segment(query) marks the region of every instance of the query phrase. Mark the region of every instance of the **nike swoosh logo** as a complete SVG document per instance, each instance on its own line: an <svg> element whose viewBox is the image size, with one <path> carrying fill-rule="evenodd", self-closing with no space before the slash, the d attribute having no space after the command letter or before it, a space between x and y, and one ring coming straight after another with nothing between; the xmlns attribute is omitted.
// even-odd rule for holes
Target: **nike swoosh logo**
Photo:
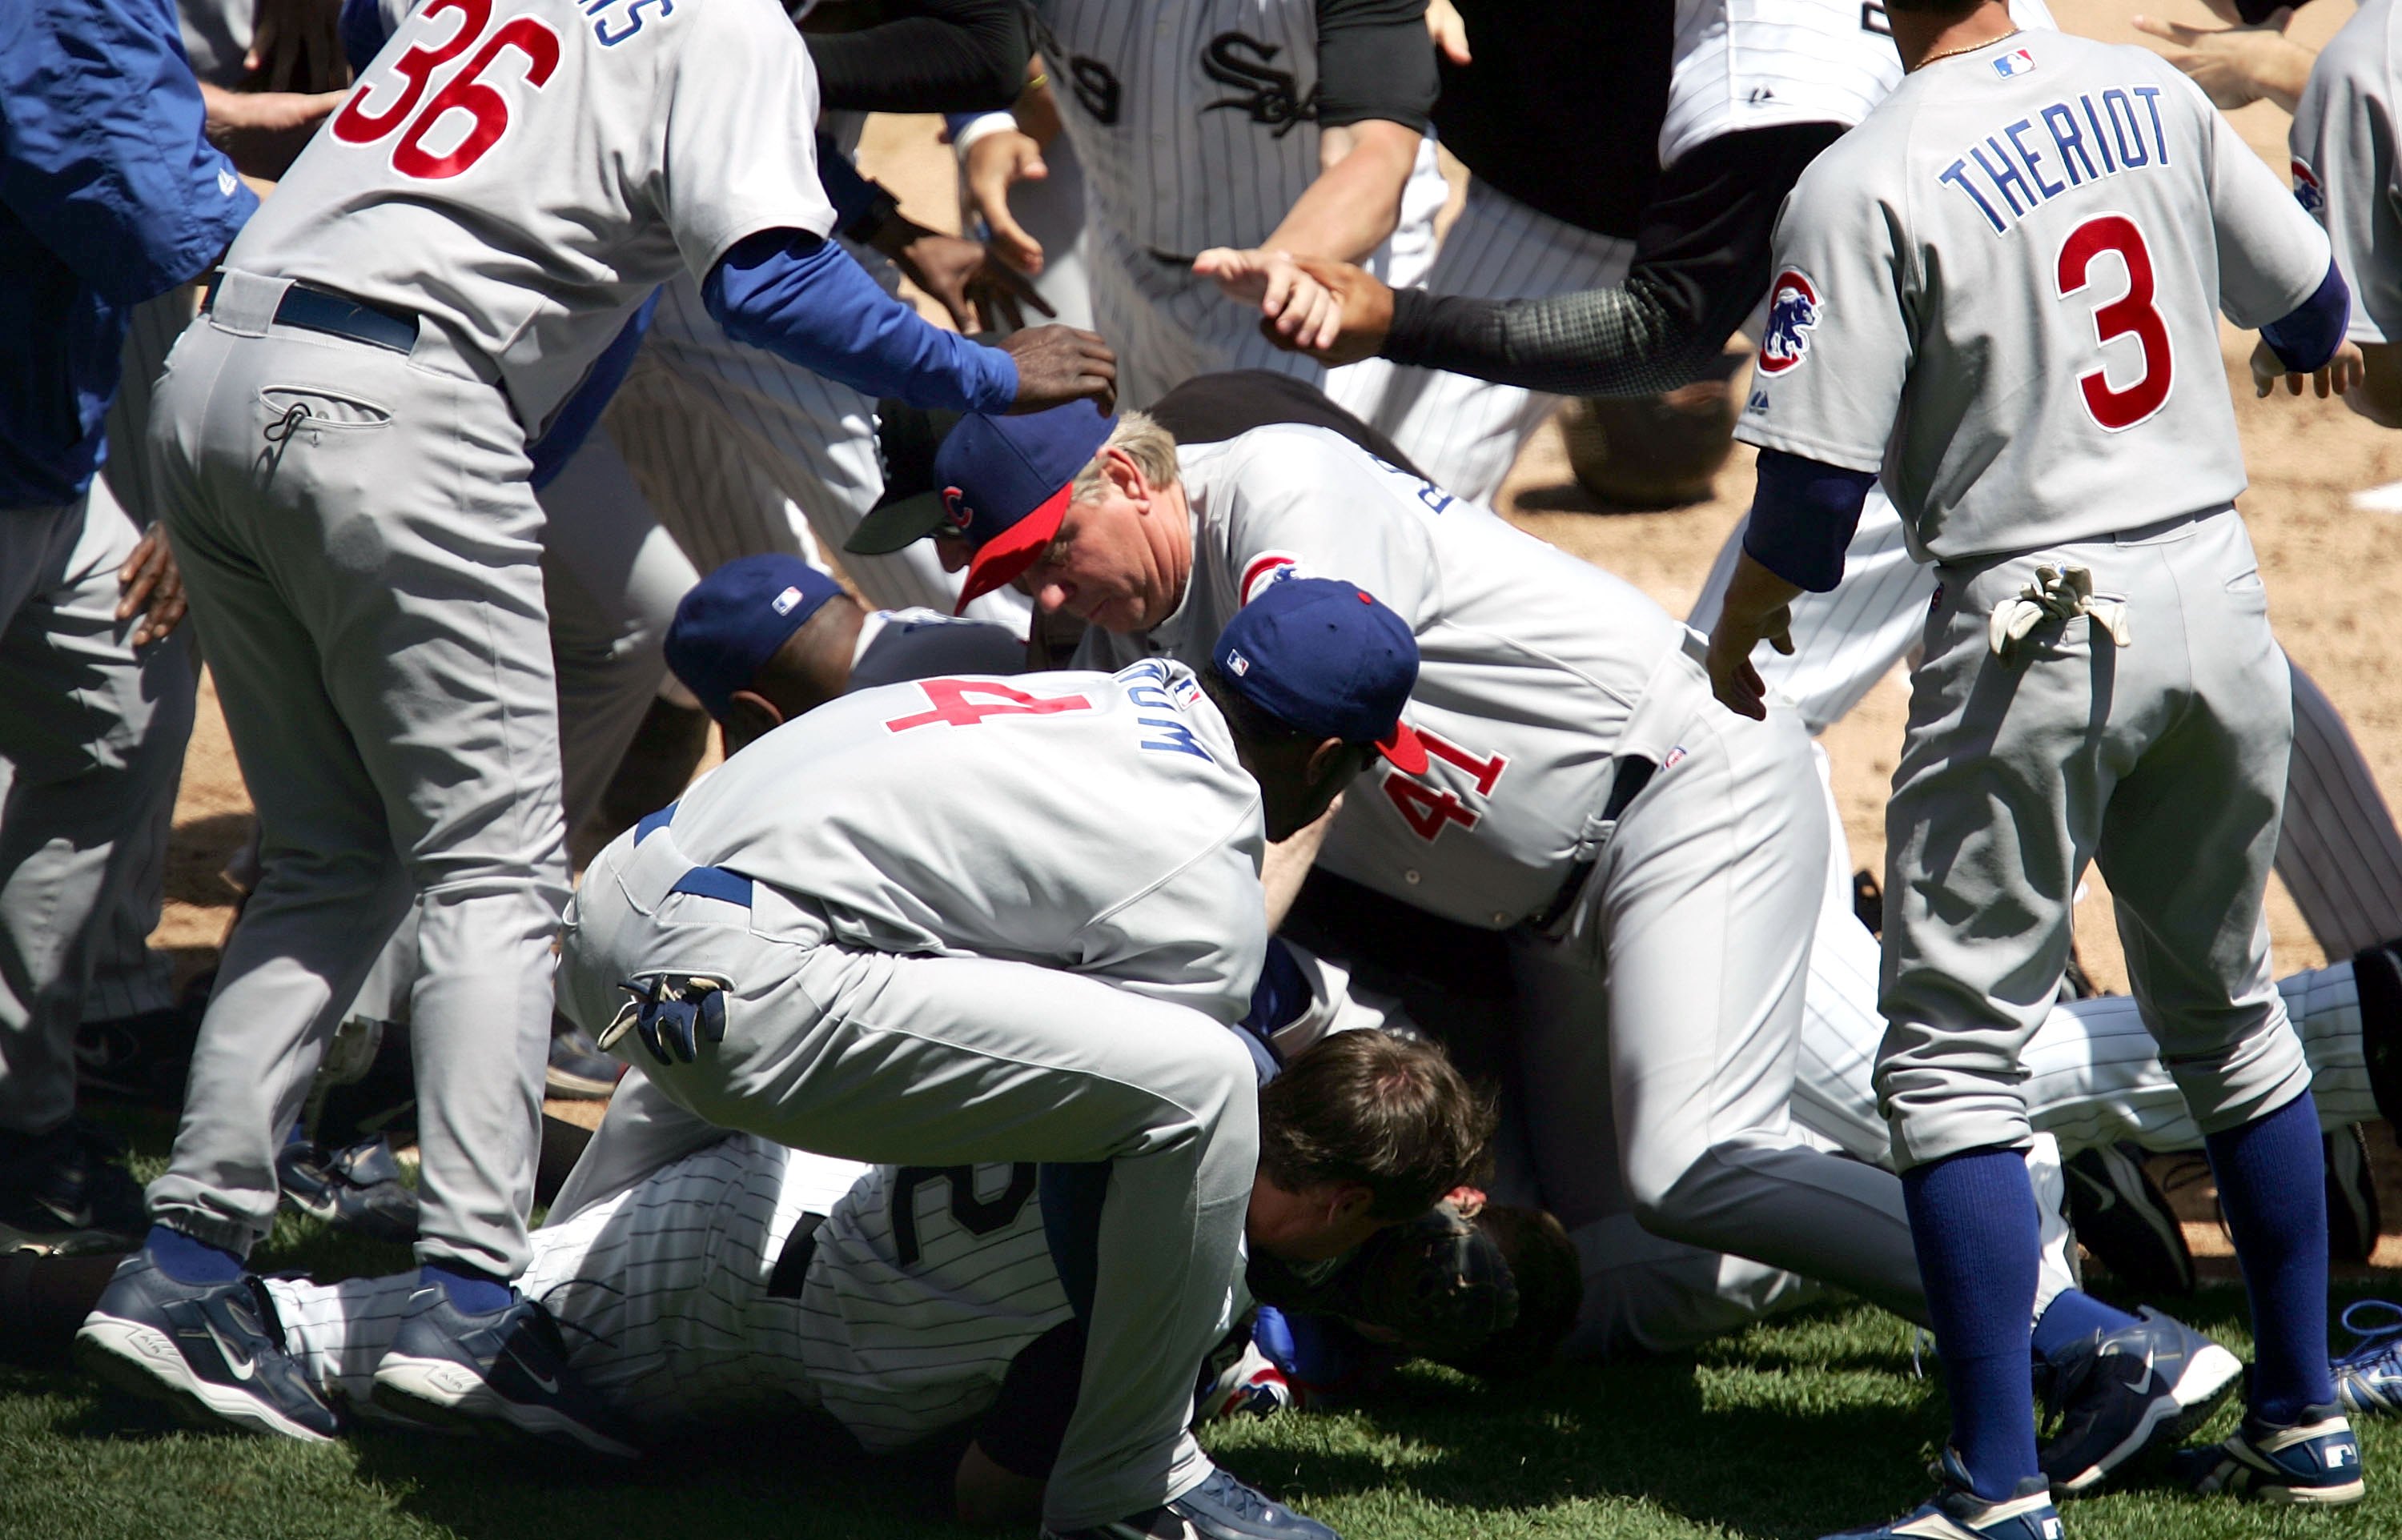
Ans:
<svg viewBox="0 0 2402 1540"><path fill-rule="evenodd" d="M557 1395L559 1390L559 1382L554 1378L542 1374L512 1346L507 1351L509 1357L526 1376L546 1394Z"/></svg>
<svg viewBox="0 0 2402 1540"><path fill-rule="evenodd" d="M241 185L237 175L228 170L221 168L216 172L216 180L222 196L230 198Z"/></svg>
<svg viewBox="0 0 2402 1540"><path fill-rule="evenodd" d="M205 1315L201 1324L237 1381L248 1382L255 1375L255 1366L248 1354L239 1352Z"/></svg>
<svg viewBox="0 0 2402 1540"><path fill-rule="evenodd" d="M70 1229L80 1230L90 1228L93 1222L92 1213L88 1204L66 1208L48 1198L36 1198L37 1205L55 1217L64 1226Z"/></svg>

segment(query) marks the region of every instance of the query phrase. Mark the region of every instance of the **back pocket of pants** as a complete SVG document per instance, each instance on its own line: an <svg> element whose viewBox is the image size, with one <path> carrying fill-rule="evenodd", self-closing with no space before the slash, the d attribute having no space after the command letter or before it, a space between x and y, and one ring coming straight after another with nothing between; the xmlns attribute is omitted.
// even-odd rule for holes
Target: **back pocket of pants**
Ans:
<svg viewBox="0 0 2402 1540"><path fill-rule="evenodd" d="M385 426L393 419L389 409L361 396L315 386L293 385L263 387L258 392L265 421L265 431L277 438L301 429L368 429Z"/></svg>

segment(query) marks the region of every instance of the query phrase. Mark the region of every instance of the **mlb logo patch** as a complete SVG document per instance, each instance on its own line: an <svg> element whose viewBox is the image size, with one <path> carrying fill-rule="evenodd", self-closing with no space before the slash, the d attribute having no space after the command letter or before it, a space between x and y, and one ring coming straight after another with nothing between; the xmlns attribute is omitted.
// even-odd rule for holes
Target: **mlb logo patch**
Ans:
<svg viewBox="0 0 2402 1540"><path fill-rule="evenodd" d="M2290 161L2294 194L2302 208L2315 217L2323 216L2326 201L2323 186L2310 166L2297 156Z"/></svg>
<svg viewBox="0 0 2402 1540"><path fill-rule="evenodd" d="M1250 666L1247 658L1237 651L1230 650L1227 655L1227 670L1237 677L1246 676Z"/></svg>
<svg viewBox="0 0 2402 1540"><path fill-rule="evenodd" d="M787 615L803 600L804 595L797 586L788 586L771 601L771 608L779 615Z"/></svg>
<svg viewBox="0 0 2402 1540"><path fill-rule="evenodd" d="M1823 317L1823 306L1814 284L1797 269L1786 269L1777 276L1771 290L1768 319L1755 368L1761 375L1776 376L1799 366L1807 357L1811 334Z"/></svg>
<svg viewBox="0 0 2402 1540"><path fill-rule="evenodd" d="M2005 79L2018 77L2035 71L2036 63L2030 50L2022 47L1995 59L1993 62L1997 75Z"/></svg>

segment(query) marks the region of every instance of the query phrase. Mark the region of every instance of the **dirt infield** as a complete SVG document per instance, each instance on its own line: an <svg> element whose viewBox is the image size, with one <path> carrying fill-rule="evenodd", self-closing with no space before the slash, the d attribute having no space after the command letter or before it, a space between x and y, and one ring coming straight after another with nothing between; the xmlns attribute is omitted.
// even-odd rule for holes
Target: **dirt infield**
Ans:
<svg viewBox="0 0 2402 1540"><path fill-rule="evenodd" d="M2253 482L2243 505L2258 548L2280 637L2345 712L2390 800L2402 791L2402 696L2394 688L2402 645L2376 618L2402 607L2402 518L2354 511L2350 493L2402 477L2402 434L2386 433L2329 402L2252 399L2244 363L2249 340L2223 328L2222 350ZM1751 491L1750 453L1739 449L1709 503L1667 514L1610 514L1596 509L1574 485L1557 428L1549 428L1521 460L1503 492L1502 509L1542 538L1620 572L1681 615ZM216 873L246 833L249 804L206 683L176 811L164 917L155 943L176 950L186 972L209 962L223 935L234 893ZM1904 694L1898 681L1879 688L1827 740L1856 866L1882 869L1882 803L1898 743ZM886 118L875 122L862 158L921 221L951 225L946 151L933 142L934 118ZM2095 980L2110 990L2126 987L2106 895L2097 875L2079 912L2079 947ZM2063 25L2103 40L2138 40L2127 22L2140 7L2122 0L2054 0ZM2281 887L2271 896L2279 971L2324 961ZM2247 141L2285 174L2285 115L2264 103L2233 117ZM2296 38L2315 47L2344 21L2350 6L2310 6L2294 26ZM2198 24L2205 20L2196 0L2150 7ZM2402 1191L2388 1189L2387 1214L2402 1225ZM2402 1264L2402 1239L2388 1237L2384 1260Z"/></svg>

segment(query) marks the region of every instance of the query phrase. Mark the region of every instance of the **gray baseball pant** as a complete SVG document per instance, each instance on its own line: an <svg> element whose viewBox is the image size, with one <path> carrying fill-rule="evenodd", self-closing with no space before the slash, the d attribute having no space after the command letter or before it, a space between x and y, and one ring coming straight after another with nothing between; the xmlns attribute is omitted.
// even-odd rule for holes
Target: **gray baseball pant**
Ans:
<svg viewBox="0 0 2402 1540"><path fill-rule="evenodd" d="M525 1264L557 920L566 897L555 691L541 578L543 516L529 487L522 433L487 362L426 323L410 354L271 323L286 282L229 270L214 306L179 342L159 392L153 468L238 757L261 815L263 873L227 949L200 1038L170 1170L149 1189L153 1215L210 1243L244 1252L271 1226L278 1198L273 1161L337 1022L385 936L414 911L420 965L410 998L423 1180L419 1256L514 1277Z"/></svg>
<svg viewBox="0 0 2402 1540"><path fill-rule="evenodd" d="M2294 737L2275 869L2327 956L2340 959L2402 934L2402 836L2361 750L2333 703L2302 668L2290 661ZM1906 549L1899 517L1880 485L1871 489L1845 558L1844 581L1830 593L1801 595L1791 605L1792 655L1761 648L1753 660L1770 687L1795 702L1815 735L1842 718L1920 641L1936 580ZM1727 539L1689 619L1705 633L1714 626L1746 528L1739 522Z"/></svg>
<svg viewBox="0 0 2402 1540"><path fill-rule="evenodd" d="M2263 895L2277 836L2291 735L2291 675L2270 630L2265 592L2242 519L2226 506L2120 534L1973 564L1942 564L1887 818L1888 851L1882 1010L1889 1024L1874 1078L1900 1169L1973 1148L2022 1145L2029 1135L2022 1051L2051 1008L2069 955L2073 891L2090 859L2110 885L2133 990L2166 1065L2205 1134L2267 1115L2309 1087L2310 1070L2271 976ZM2089 568L2096 593L2124 598L2133 642L2120 647L2086 614L2041 624L2004 660L1988 646L1989 616L2031 582L2037 565Z"/></svg>
<svg viewBox="0 0 2402 1540"><path fill-rule="evenodd" d="M62 506L0 511L0 767L6 800L0 804L0 1130L45 1133L73 1113L76 1098L75 1035L110 895L125 886L163 806L171 807L193 712L194 688L188 649L180 636L133 653L125 640L133 624L117 622L117 569L132 549L137 532L111 499L86 497Z"/></svg>
<svg viewBox="0 0 2402 1540"><path fill-rule="evenodd" d="M809 1150L869 1162L947 1165L993 1161L1112 1163L1100 1222L1097 1281L1078 1403L1044 1494L1045 1522L1063 1531L1114 1521L1172 1499L1206 1479L1212 1466L1188 1431L1194 1377L1208 1346L1226 1330L1258 1149L1255 1070L1235 1035L1199 1013L1073 973L1008 960L890 955L837 944L822 914L757 883L749 905L672 889L694 868L669 826L625 832L595 859L571 906L560 975L561 1009L589 1032L605 1030L626 998L616 981L651 972L714 974L731 983L723 1042L703 1048L693 1065L644 1063L650 1088L711 1122ZM598 1168L584 1189L560 1195L579 1206L613 1178Z"/></svg>

